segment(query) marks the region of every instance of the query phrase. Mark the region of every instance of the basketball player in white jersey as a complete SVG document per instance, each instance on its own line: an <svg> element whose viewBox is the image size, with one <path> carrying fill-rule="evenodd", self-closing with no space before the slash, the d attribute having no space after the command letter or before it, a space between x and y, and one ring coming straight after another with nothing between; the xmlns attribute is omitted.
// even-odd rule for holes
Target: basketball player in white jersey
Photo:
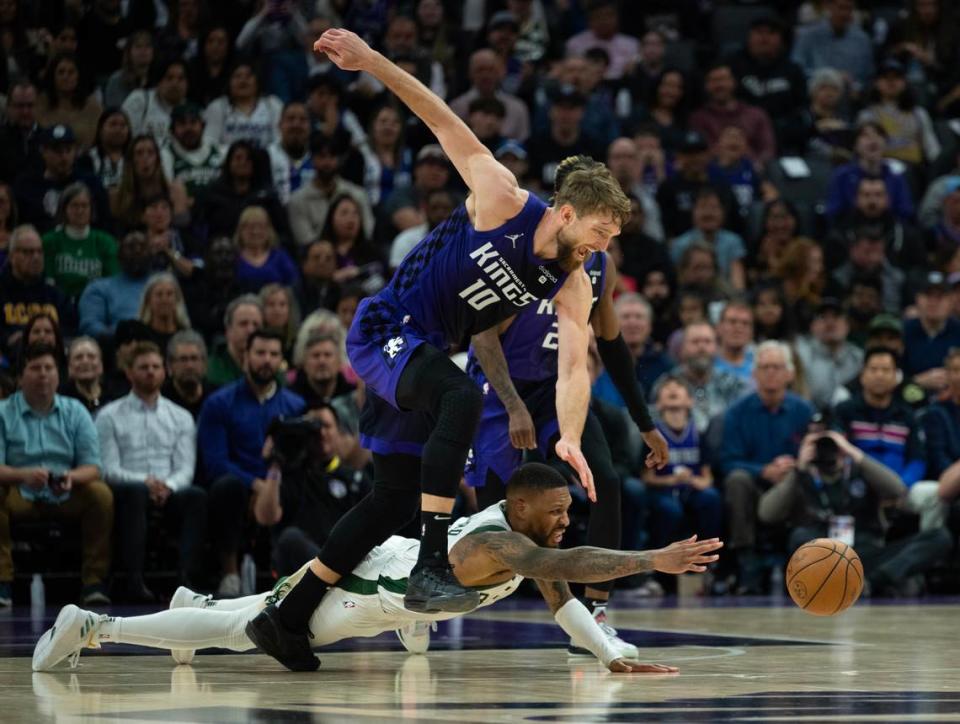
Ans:
<svg viewBox="0 0 960 724"><path fill-rule="evenodd" d="M718 558L719 539L699 541L694 537L654 551L618 551L588 547L557 549L570 520L567 513L571 500L565 477L549 466L533 463L520 467L508 482L506 500L454 523L449 530L449 560L460 583L479 592L481 608L514 593L523 577L534 578L560 627L613 672L674 673L674 667L636 662L637 648L630 644L613 645L584 605L572 596L567 581L593 583L655 570L670 574L699 573ZM246 624L270 603L280 603L306 567L278 583L272 592L222 602L179 588L169 610L145 616L122 618L101 615L69 605L62 609L53 627L40 637L33 654L33 670L46 672L67 658L74 667L83 648L98 648L104 643L126 643L171 650L178 663L190 663L196 649L215 647L239 652L256 648L245 632ZM309 622L313 647L321 647L346 638L374 636L395 629L408 650L419 653L427 649L430 623L453 618L463 613L414 613L403 606L407 578L417 560L419 541L394 536L373 550L353 572L328 591Z"/></svg>

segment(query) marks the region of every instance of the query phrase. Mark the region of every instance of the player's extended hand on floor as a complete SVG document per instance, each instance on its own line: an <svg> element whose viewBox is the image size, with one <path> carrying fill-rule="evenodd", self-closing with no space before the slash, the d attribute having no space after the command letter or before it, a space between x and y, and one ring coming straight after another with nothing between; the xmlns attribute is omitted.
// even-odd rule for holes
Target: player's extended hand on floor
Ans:
<svg viewBox="0 0 960 724"><path fill-rule="evenodd" d="M719 538L698 541L696 535L685 540L673 543L655 552L653 562L656 570L667 574L680 574L688 572L701 573L706 572L706 565L717 561L719 556L712 552L720 549L723 545Z"/></svg>
<svg viewBox="0 0 960 724"><path fill-rule="evenodd" d="M574 469L578 476L581 484L585 489L589 499L595 503L597 499L593 476L578 444L569 441L562 438L556 443L555 448L557 455Z"/></svg>
<svg viewBox="0 0 960 724"><path fill-rule="evenodd" d="M641 434L644 442L650 450L645 460L646 467L657 470L663 467L669 462L669 451L667 442L659 430L655 428L654 429Z"/></svg>
<svg viewBox="0 0 960 724"><path fill-rule="evenodd" d="M671 666L658 664L647 664L628 659L620 658L610 662L608 668L611 672L618 673L636 673L669 674L678 673L679 669Z"/></svg>
<svg viewBox="0 0 960 724"><path fill-rule="evenodd" d="M314 43L314 51L324 53L341 69L351 71L365 70L369 64L374 52L364 40L354 33L344 29L332 28L323 33L319 39Z"/></svg>

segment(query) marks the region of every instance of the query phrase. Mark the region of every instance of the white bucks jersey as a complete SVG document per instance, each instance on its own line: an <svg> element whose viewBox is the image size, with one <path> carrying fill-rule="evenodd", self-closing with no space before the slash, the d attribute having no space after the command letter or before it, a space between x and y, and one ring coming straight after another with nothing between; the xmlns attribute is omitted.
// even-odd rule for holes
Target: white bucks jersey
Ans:
<svg viewBox="0 0 960 724"><path fill-rule="evenodd" d="M393 536L376 548L348 575L343 577L337 585L339 589L358 597L377 596L379 601L378 605L391 620L448 620L461 614L451 613L423 614L408 611L403 604L408 576L416 563L419 551L419 541ZM501 502L471 516L459 519L450 527L448 540L450 549L461 539L472 534L510 530L503 507L505 503ZM482 595L479 607L488 606L516 591L523 577L515 576L506 582L494 585L474 588Z"/></svg>

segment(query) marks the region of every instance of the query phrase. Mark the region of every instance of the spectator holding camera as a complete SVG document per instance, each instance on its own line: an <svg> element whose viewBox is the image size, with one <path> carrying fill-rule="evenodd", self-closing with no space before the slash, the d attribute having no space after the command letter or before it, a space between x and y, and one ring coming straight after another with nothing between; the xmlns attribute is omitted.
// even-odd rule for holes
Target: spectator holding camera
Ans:
<svg viewBox="0 0 960 724"><path fill-rule="evenodd" d="M800 443L813 414L813 407L806 401L787 390L795 375L791 351L786 344L776 341L767 341L757 346L754 370L756 392L749 394L728 409L724 417L720 466L723 475L730 534L728 544L737 554L739 570L739 589L742 593L753 594L762 592L763 567L756 552L757 536L757 502L762 492L783 482L795 466Z"/></svg>
<svg viewBox="0 0 960 724"><path fill-rule="evenodd" d="M58 355L53 346L42 342L26 346L21 363L20 390L0 403L0 606L10 606L13 575L11 521L20 518L71 518L81 520L83 561L81 571L83 587L81 600L85 605L110 603L104 584L110 564L110 542L113 523L113 495L101 478L101 463L97 433L89 414L78 401L55 394L59 383Z"/></svg>
<svg viewBox="0 0 960 724"><path fill-rule="evenodd" d="M889 544L885 542L886 526L882 511L884 503L897 501L907 490L896 472L852 444L838 432L813 432L804 437L795 468L788 473L782 482L766 491L759 500L758 517L764 523L774 525L785 523L791 527L788 548L794 550L807 541L818 538L838 538L855 548L862 561L870 593L874 595L916 595L919 591L914 577L929 569L944 557L951 547L950 535L942 528L924 531Z"/></svg>
<svg viewBox="0 0 960 724"><path fill-rule="evenodd" d="M254 516L259 524L272 527L273 567L280 576L290 575L307 560L317 555L338 520L368 492L369 482L361 471L356 471L341 463L339 421L336 412L330 405L323 403L309 412L310 418L301 418L272 426L270 441L272 462L263 486L258 492L253 507Z"/></svg>
<svg viewBox="0 0 960 724"><path fill-rule="evenodd" d="M105 478L114 494L121 565L126 574L126 600L130 602L152 602L156 598L144 583L143 574L150 507L161 509L164 527L173 527L179 531L179 579L189 586L200 572L202 543L206 519L206 496L204 490L193 485L196 450L196 428L189 412L164 398L160 393L165 377L163 355L154 343L139 343L132 349L126 374L131 386L131 393L107 405L98 413L96 421Z"/></svg>
<svg viewBox="0 0 960 724"><path fill-rule="evenodd" d="M265 485L268 467L262 456L268 427L276 417L301 415L306 407L301 397L278 386L276 379L282 363L282 340L277 333L256 329L247 336L243 378L225 386L212 395L202 407L198 424L198 442L203 454L203 464L210 483L208 494L213 538L219 554L223 574L217 594L226 597L239 595L238 555L241 543L241 534L251 493L260 492Z"/></svg>

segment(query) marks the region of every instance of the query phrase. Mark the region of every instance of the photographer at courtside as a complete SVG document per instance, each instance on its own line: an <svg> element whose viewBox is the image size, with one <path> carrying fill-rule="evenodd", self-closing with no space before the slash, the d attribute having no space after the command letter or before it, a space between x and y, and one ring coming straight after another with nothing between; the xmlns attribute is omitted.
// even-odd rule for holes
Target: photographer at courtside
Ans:
<svg viewBox="0 0 960 724"><path fill-rule="evenodd" d="M342 464L340 456L342 443L338 417L333 407L324 402L302 417L276 419L270 426L264 452L270 464L265 485L257 492L253 507L254 516L259 524L272 527L273 568L279 576L289 575L302 566L303 562L317 555L337 521L370 490L370 482L362 472Z"/></svg>
<svg viewBox="0 0 960 724"><path fill-rule="evenodd" d="M897 500L907 492L906 487L894 471L852 444L838 432L811 432L803 439L795 468L778 484L774 485L759 498L758 519L767 524L786 523L790 528L788 550L792 551L808 541L818 538L834 538L854 547L861 559L867 578L865 590L876 596L916 595L921 581L920 576L945 556L951 545L950 537L944 528L924 531L888 544L885 540L886 524L882 510L883 503Z"/></svg>

